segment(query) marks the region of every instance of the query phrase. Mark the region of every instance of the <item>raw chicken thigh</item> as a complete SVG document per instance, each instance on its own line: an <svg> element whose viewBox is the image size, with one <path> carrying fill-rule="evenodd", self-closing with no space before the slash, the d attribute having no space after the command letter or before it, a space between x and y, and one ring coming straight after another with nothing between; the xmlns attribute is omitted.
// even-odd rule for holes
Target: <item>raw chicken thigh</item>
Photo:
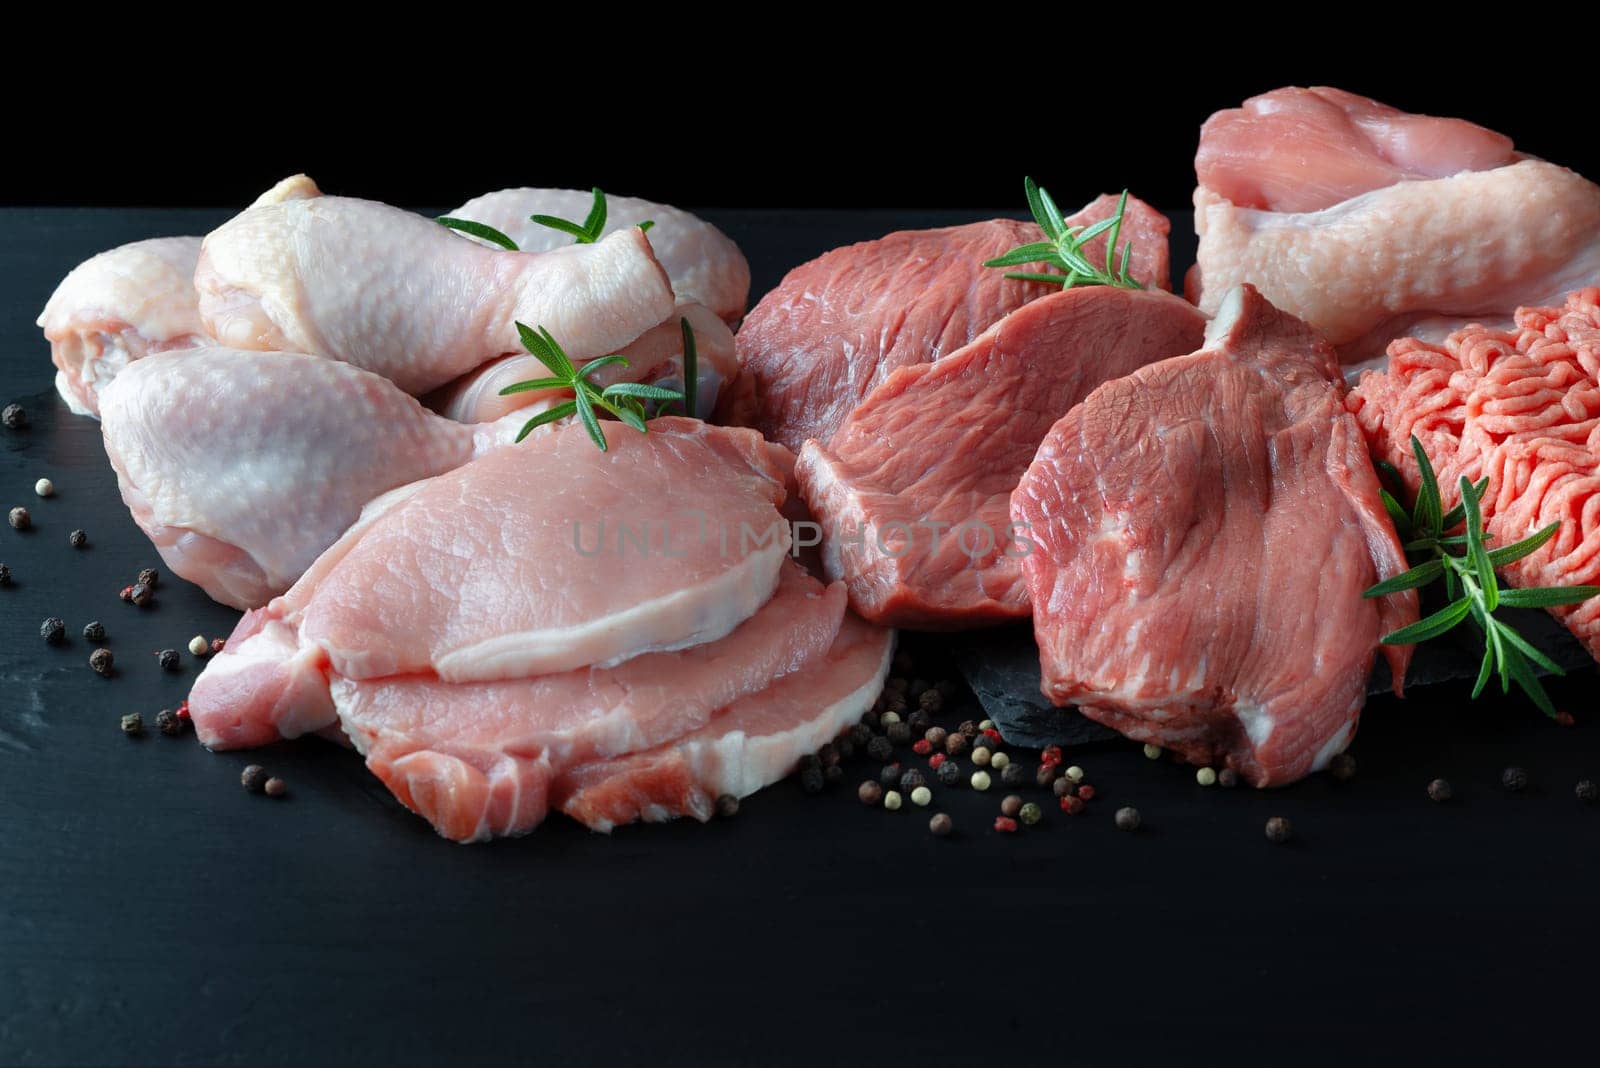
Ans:
<svg viewBox="0 0 1600 1068"><path fill-rule="evenodd" d="M1437 337L1472 317L1507 318L1521 304L1557 304L1566 292L1600 280L1600 188L1565 167L1516 154L1508 138L1459 120L1408 114L1339 90L1286 88L1274 91L1207 120L1197 158L1196 225L1200 240L1196 266L1188 278L1188 296L1212 314L1229 288L1250 281L1275 305L1305 320L1337 346L1346 364L1380 355L1391 338L1416 330Z"/></svg>
<svg viewBox="0 0 1600 1068"><path fill-rule="evenodd" d="M748 301L750 278L748 265L738 246L718 229L684 210L636 198L606 195L607 220L603 233L609 234L650 220L654 224L647 234L679 300L703 305L732 326L744 313ZM546 188L512 188L486 194L465 203L447 215L488 225L509 236L524 251L547 251L570 245L573 238L557 230L530 221L534 213L577 221L585 218L592 204L592 192Z"/></svg>
<svg viewBox="0 0 1600 1068"><path fill-rule="evenodd" d="M200 314L208 333L221 344L242 349L307 352L352 364L382 375L414 395L433 389L495 357L521 350L515 323L547 328L575 360L612 353L666 319L675 305L671 286L643 231L631 226L597 242L538 253L517 253L481 247L420 216L376 202L323 196L258 203L206 236L196 274Z"/></svg>

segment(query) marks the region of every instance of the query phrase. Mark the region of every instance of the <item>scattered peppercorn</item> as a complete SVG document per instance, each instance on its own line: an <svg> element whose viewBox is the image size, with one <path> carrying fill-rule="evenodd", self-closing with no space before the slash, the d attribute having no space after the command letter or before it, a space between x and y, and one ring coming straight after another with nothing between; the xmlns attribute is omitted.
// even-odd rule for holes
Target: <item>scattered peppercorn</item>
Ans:
<svg viewBox="0 0 1600 1068"><path fill-rule="evenodd" d="M1062 810L1070 815L1076 815L1082 812L1086 807L1084 802L1074 795L1069 795L1060 798L1059 806Z"/></svg>
<svg viewBox="0 0 1600 1068"><path fill-rule="evenodd" d="M878 781L886 788L892 788L900 785L902 774L901 764L892 763L884 766L880 771Z"/></svg>
<svg viewBox="0 0 1600 1068"><path fill-rule="evenodd" d="M852 759L855 755L855 745L847 735L842 735L834 744L842 762Z"/></svg>
<svg viewBox="0 0 1600 1068"><path fill-rule="evenodd" d="M971 786L978 791L986 791L991 784L991 776L985 771L979 770L974 773L969 781Z"/></svg>
<svg viewBox="0 0 1600 1068"><path fill-rule="evenodd" d="M241 785L250 792L261 792L267 777L264 767L252 763L243 769L240 776Z"/></svg>
<svg viewBox="0 0 1600 1068"><path fill-rule="evenodd" d="M49 617L41 624L40 635L47 643L58 644L64 639L65 626L63 621L56 617Z"/></svg>
<svg viewBox="0 0 1600 1068"><path fill-rule="evenodd" d="M1036 802L1028 802L1023 805L1019 812L1019 819L1025 826L1033 826L1039 823L1043 814L1042 808Z"/></svg>
<svg viewBox="0 0 1600 1068"><path fill-rule="evenodd" d="M903 694L889 694L885 700L885 705L888 712L893 714L898 718L903 719L908 709L908 703Z"/></svg>
<svg viewBox="0 0 1600 1068"><path fill-rule="evenodd" d="M1063 798L1069 796L1074 796L1075 786L1069 778L1063 777L1054 781L1052 785L1052 790L1055 796Z"/></svg>
<svg viewBox="0 0 1600 1068"><path fill-rule="evenodd" d="M901 794L894 790L888 790L883 797L883 804L886 809L890 811L897 811L902 807L903 801Z"/></svg>
<svg viewBox="0 0 1600 1068"><path fill-rule="evenodd" d="M821 769L825 782L830 785L836 784L842 780L844 771L842 765L827 765Z"/></svg>
<svg viewBox="0 0 1600 1068"><path fill-rule="evenodd" d="M268 797L277 798L283 796L286 792L287 788L284 780L278 777L269 777L263 785L263 791Z"/></svg>
<svg viewBox="0 0 1600 1068"><path fill-rule="evenodd" d="M924 732L924 740L928 741L933 748L940 749L944 747L950 733L944 728L937 726L931 726Z"/></svg>
<svg viewBox="0 0 1600 1068"><path fill-rule="evenodd" d="M0 586L9 586L12 582L12 576L11 569L6 564L0 564Z"/></svg>
<svg viewBox="0 0 1600 1068"><path fill-rule="evenodd" d="M11 509L9 513L9 523L15 530L27 530L31 525L31 516L27 508L18 506Z"/></svg>
<svg viewBox="0 0 1600 1068"><path fill-rule="evenodd" d="M930 769L937 771L945 762L948 759L946 754L942 752L936 752L929 757L928 762Z"/></svg>
<svg viewBox="0 0 1600 1068"><path fill-rule="evenodd" d="M82 635L85 640L92 642L100 642L105 640L106 636L106 632L103 624L98 621L93 621L83 626Z"/></svg>
<svg viewBox="0 0 1600 1068"><path fill-rule="evenodd" d="M837 765L842 759L834 743L824 743L818 750L816 755L823 767Z"/></svg>
<svg viewBox="0 0 1600 1068"><path fill-rule="evenodd" d="M94 650L89 659L89 664L92 669L103 676L108 676L112 673L114 658L112 652L107 648L102 647Z"/></svg>
<svg viewBox="0 0 1600 1068"><path fill-rule="evenodd" d="M901 717L896 711L890 710L882 713L880 717L880 725L883 730L887 731L891 726L903 722Z"/></svg>
<svg viewBox="0 0 1600 1068"><path fill-rule="evenodd" d="M932 796L931 791L926 785L916 787L911 791L910 796L913 803L919 807L925 807L931 802Z"/></svg>
<svg viewBox="0 0 1600 1068"><path fill-rule="evenodd" d="M994 722L990 719L984 719L978 723L978 728L980 732L988 732L996 729Z"/></svg>
<svg viewBox="0 0 1600 1068"><path fill-rule="evenodd" d="M1218 773L1218 784L1224 788L1229 789L1235 788L1239 782L1239 777L1237 772L1231 768L1225 768Z"/></svg>
<svg viewBox="0 0 1600 1068"><path fill-rule="evenodd" d="M1046 762L1042 762L1036 770L1035 777L1036 783L1041 787L1050 787L1056 780L1057 765Z"/></svg>
<svg viewBox="0 0 1600 1068"><path fill-rule="evenodd" d="M1062 750L1059 745L1051 745L1044 748L1041 752L1041 764L1053 768L1061 763L1063 758Z"/></svg>
<svg viewBox="0 0 1600 1068"><path fill-rule="evenodd" d="M1593 780L1585 779L1578 782L1575 789L1575 795L1579 801L1587 804L1592 803L1600 796L1600 789Z"/></svg>
<svg viewBox="0 0 1600 1068"><path fill-rule="evenodd" d="M912 746L913 752L921 756L928 756L932 751L932 747L926 738L920 738Z"/></svg>
<svg viewBox="0 0 1600 1068"><path fill-rule="evenodd" d="M156 714L156 724L161 733L168 736L176 736L182 733L184 729L185 721L177 716L173 711L163 709Z"/></svg>
<svg viewBox="0 0 1600 1068"><path fill-rule="evenodd" d="M1002 814L1008 817L1016 817L1020 812L1024 802L1020 796L1015 794L1005 796L1001 802L1000 807Z"/></svg>
<svg viewBox="0 0 1600 1068"><path fill-rule="evenodd" d="M1525 790L1528 784L1528 776L1526 770L1520 767L1513 766L1506 768L1502 775L1501 781L1503 786L1507 791L1515 793Z"/></svg>
<svg viewBox="0 0 1600 1068"><path fill-rule="evenodd" d="M857 794L860 801L867 806L876 806L882 798L883 788L877 781L869 779L863 781L858 788Z"/></svg>
<svg viewBox="0 0 1600 1068"><path fill-rule="evenodd" d="M153 588L158 584L159 576L159 572L154 568L147 567L141 570L137 576L137 583Z"/></svg>
<svg viewBox="0 0 1600 1068"><path fill-rule="evenodd" d="M867 755L877 761L886 761L893 755L893 745L885 735L874 735L867 745Z"/></svg>
<svg viewBox="0 0 1600 1068"><path fill-rule="evenodd" d="M911 791L917 787L925 784L926 780L923 774L916 768L904 769L900 776L899 785L902 790Z"/></svg>
<svg viewBox="0 0 1600 1068"><path fill-rule="evenodd" d="M127 602L131 602L134 585L127 585L120 591L119 596L122 601Z"/></svg>
<svg viewBox="0 0 1600 1068"><path fill-rule="evenodd" d="M738 815L740 808L740 800L737 796L730 794L722 794L717 797L715 803L716 814L721 818L731 818Z"/></svg>
<svg viewBox="0 0 1600 1068"><path fill-rule="evenodd" d="M947 786L955 786L959 784L962 778L962 771L958 762L952 758L940 764L937 770L937 774L941 784Z"/></svg>
<svg viewBox="0 0 1600 1068"><path fill-rule="evenodd" d="M989 763L991 767L1003 771L1010 765L1010 757L1004 751L997 751L992 753Z"/></svg>
<svg viewBox="0 0 1600 1068"><path fill-rule="evenodd" d="M223 651L226 644L226 640L221 638L216 638L211 640L210 645L210 651L211 655L215 655Z"/></svg>
<svg viewBox="0 0 1600 1068"><path fill-rule="evenodd" d="M945 752L952 757L958 757L966 753L970 742L964 733L958 732L949 734L945 743Z"/></svg>
<svg viewBox="0 0 1600 1068"><path fill-rule="evenodd" d="M1138 831L1142 825L1142 816L1136 808L1130 807L1122 807L1117 810L1114 816L1114 822L1117 829L1128 832Z"/></svg>
<svg viewBox="0 0 1600 1068"><path fill-rule="evenodd" d="M905 721L914 736L923 737L932 725L931 717L925 711L913 711L906 717Z"/></svg>
<svg viewBox="0 0 1600 1068"><path fill-rule="evenodd" d="M1142 750L1144 756L1148 759L1155 760L1160 758L1162 754L1162 748L1152 743L1145 743Z"/></svg>
<svg viewBox="0 0 1600 1068"><path fill-rule="evenodd" d="M1429 783L1427 787L1427 795L1433 802L1442 803L1450 800L1452 796L1452 789L1450 784L1446 779L1437 778Z"/></svg>
<svg viewBox="0 0 1600 1068"><path fill-rule="evenodd" d="M120 726L123 733L130 736L137 736L143 733L143 722L141 713L136 712L123 715L120 721Z"/></svg>
<svg viewBox="0 0 1600 1068"><path fill-rule="evenodd" d="M1067 779L1075 784L1081 782L1085 776L1084 769L1076 765L1068 767L1064 774Z"/></svg>
<svg viewBox="0 0 1600 1068"><path fill-rule="evenodd" d="M950 816L944 813L938 813L929 820L929 829L932 834L939 837L948 836L953 828L953 822Z"/></svg>
<svg viewBox="0 0 1600 1068"><path fill-rule="evenodd" d="M861 725L874 732L881 729L881 720L879 711L875 709L870 709L862 715Z"/></svg>
<svg viewBox="0 0 1600 1068"><path fill-rule="evenodd" d="M994 830L1001 833L1015 833L1017 829L1017 823L1015 819L1003 815L996 818L994 822Z"/></svg>
<svg viewBox="0 0 1600 1068"><path fill-rule="evenodd" d="M35 492L39 497L44 498L50 497L54 492L54 486L52 481L48 478L39 478L35 484Z"/></svg>
<svg viewBox="0 0 1600 1068"><path fill-rule="evenodd" d="M964 721L960 724L958 729L961 734L970 742L980 733L980 729L976 721L969 719Z"/></svg>
<svg viewBox="0 0 1600 1068"><path fill-rule="evenodd" d="M176 671L180 665L180 658L177 650L168 648L162 650L157 654L159 663L163 670Z"/></svg>
<svg viewBox="0 0 1600 1068"><path fill-rule="evenodd" d="M1028 777L1025 765L1018 763L1007 763L1001 770L1001 782L1007 786L1020 786L1026 783ZM1000 756L1005 754L996 754Z"/></svg>
<svg viewBox="0 0 1600 1068"><path fill-rule="evenodd" d="M1280 844L1286 842L1292 837L1293 831L1291 822L1286 817L1276 816L1269 819L1265 825L1265 834L1269 841Z"/></svg>
<svg viewBox="0 0 1600 1068"><path fill-rule="evenodd" d="M1208 767L1201 767L1196 772L1196 782L1203 787L1208 787L1216 784L1217 780L1217 774L1214 768Z"/></svg>
<svg viewBox="0 0 1600 1068"><path fill-rule="evenodd" d="M87 542L87 537L86 532L82 529L74 529L69 534L69 545L75 549L80 549L86 546Z"/></svg>
<svg viewBox="0 0 1600 1068"><path fill-rule="evenodd" d="M974 764L983 767L989 765L993 755L990 749L981 745L974 748L971 753L971 759Z"/></svg>
<svg viewBox="0 0 1600 1068"><path fill-rule="evenodd" d="M147 584L140 582L131 588L129 600L136 606L146 606L152 598L153 594L152 588Z"/></svg>
<svg viewBox="0 0 1600 1068"><path fill-rule="evenodd" d="M886 736L892 745L905 745L911 740L911 731L909 725L901 720L890 724L887 729Z"/></svg>
<svg viewBox="0 0 1600 1068"><path fill-rule="evenodd" d="M182 720L189 720L191 717L188 700L183 700L176 710L175 715Z"/></svg>
<svg viewBox="0 0 1600 1068"><path fill-rule="evenodd" d="M1357 767L1355 758L1347 753L1340 753L1333 757L1329 764L1328 771L1336 782L1348 782L1355 777Z"/></svg>
<svg viewBox="0 0 1600 1068"><path fill-rule="evenodd" d="M21 405L14 403L6 406L0 414L0 419L6 428L15 430L26 428L28 421L26 411Z"/></svg>
<svg viewBox="0 0 1600 1068"><path fill-rule="evenodd" d="M821 792L826 784L822 769L819 765L809 765L803 767L800 772L799 779L802 790L809 794L816 794Z"/></svg>
<svg viewBox="0 0 1600 1068"><path fill-rule="evenodd" d="M943 696L935 689L927 689L921 692L918 701L918 706L921 711L931 714L941 711L943 706Z"/></svg>
<svg viewBox="0 0 1600 1068"><path fill-rule="evenodd" d="M1078 786L1075 795L1085 802L1094 798L1096 792L1093 786L1085 783Z"/></svg>
<svg viewBox="0 0 1600 1068"><path fill-rule="evenodd" d="M865 723L858 723L851 726L848 731L850 739L857 747L862 748L866 747L873 737L873 731Z"/></svg>

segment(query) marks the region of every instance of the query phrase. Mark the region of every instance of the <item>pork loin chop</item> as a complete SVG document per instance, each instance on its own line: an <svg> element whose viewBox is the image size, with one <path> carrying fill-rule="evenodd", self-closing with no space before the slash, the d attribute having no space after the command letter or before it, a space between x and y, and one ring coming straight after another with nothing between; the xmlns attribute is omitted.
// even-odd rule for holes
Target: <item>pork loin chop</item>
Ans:
<svg viewBox="0 0 1600 1068"><path fill-rule="evenodd" d="M1057 287L1004 279L1004 272L981 265L1021 244L1043 240L1034 223L998 219L961 226L892 233L882 238L836 249L791 271L747 316L736 337L744 388L730 390L718 413L726 421L747 422L797 452L810 437L827 444L851 411L896 368L933 361L962 348L1010 312ZM1144 203L1130 197L1121 234L1133 243L1131 274L1144 284L1168 288L1167 218ZM1103 195L1067 220L1068 225L1086 225L1115 213L1117 198ZM1105 236L1089 243L1089 258L1104 257Z"/></svg>
<svg viewBox="0 0 1600 1068"><path fill-rule="evenodd" d="M1012 499L1012 519L1027 524L1036 548L1022 561L1032 599L1046 696L1137 740L1157 743L1198 764L1225 763L1258 787L1287 783L1323 766L1353 738L1379 637L1417 619L1415 591L1377 601L1362 599L1366 587L1408 566L1385 512L1361 434L1346 411L1334 352L1313 331L1245 286L1225 300L1200 352L1152 364L1100 387L1053 427ZM1411 650L1383 647L1399 687Z"/></svg>
<svg viewBox="0 0 1600 1068"><path fill-rule="evenodd" d="M962 349L938 361L896 369L845 421L828 445L808 441L795 468L801 492L822 527L825 573L848 583L853 609L873 622L906 627L961 628L1028 616L1030 608L1020 562L1028 547L1026 532L1012 530L1009 499L1051 425L1097 386L1151 362L1194 351L1202 342L1205 319L1192 305L1167 293L1096 286L1053 293L1016 310Z"/></svg>

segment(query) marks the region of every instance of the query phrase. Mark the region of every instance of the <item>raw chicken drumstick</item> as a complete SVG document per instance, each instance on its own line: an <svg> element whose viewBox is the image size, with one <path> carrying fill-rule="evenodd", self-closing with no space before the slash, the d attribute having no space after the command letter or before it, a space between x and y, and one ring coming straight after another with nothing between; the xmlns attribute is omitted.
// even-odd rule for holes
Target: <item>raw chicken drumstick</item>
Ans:
<svg viewBox="0 0 1600 1068"><path fill-rule="evenodd" d="M669 317L675 303L671 286L644 232L633 226L596 242L534 254L493 250L459 238L432 221L400 209L370 201L326 196L254 205L206 237L195 276L201 319L218 344L250 350L308 352L377 372L411 394L431 390L499 355L521 350L515 323L549 328L576 361L614 352Z"/></svg>

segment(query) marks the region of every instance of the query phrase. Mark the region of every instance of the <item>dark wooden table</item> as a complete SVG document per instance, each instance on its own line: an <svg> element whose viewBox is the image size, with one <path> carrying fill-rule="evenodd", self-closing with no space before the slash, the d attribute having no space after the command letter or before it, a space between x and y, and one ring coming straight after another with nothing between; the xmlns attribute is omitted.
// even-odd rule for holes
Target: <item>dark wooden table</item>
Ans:
<svg viewBox="0 0 1600 1068"><path fill-rule="evenodd" d="M0 505L31 507L35 530L0 529L0 556L16 577L0 594L0 1063L647 1062L1093 1063L1434 1058L1497 1060L1572 1047L1589 1056L1600 871L1600 811L1573 800L1575 781L1600 775L1594 672L1564 681L1553 692L1579 723L1561 729L1520 701L1469 701L1454 685L1371 702L1354 748L1360 771L1347 785L1319 777L1271 794L1198 787L1189 768L1146 761L1131 743L1109 743L1074 755L1101 793L1085 814L1007 836L989 830L1002 791L942 793L959 833L932 839L924 810L867 811L853 797L863 763L835 790L812 798L787 782L750 799L735 821L628 828L603 838L556 818L528 839L464 848L441 840L389 796L354 755L315 741L213 756L186 738L122 736L119 715L176 706L195 677L195 661L164 674L153 653L229 629L235 616L179 581L163 582L154 606L135 610L116 595L140 567L160 562L123 510L93 422L69 415L51 392L51 365L33 320L58 278L90 253L139 237L202 232L225 217L213 211L6 210L0 222L0 403L23 402L33 427L0 433ZM968 215L708 213L747 249L760 294L790 266L840 243ZM286 777L291 793L277 802L244 792L237 774L253 760ZM110 680L92 673L81 627L103 620L118 667ZM1291 817L1296 841L1275 847L1261 833L1269 815ZM1506 764L1527 767L1533 786L1513 798L1498 786ZM1143 833L1116 832L1110 814L1127 803L1144 812ZM47 647L37 630L47 615L65 619L69 641ZM1456 801L1435 806L1423 792L1436 775L1454 782ZM937 646L920 644L930 678L951 670ZM38 476L55 480L54 499L33 496ZM68 547L72 528L87 530L88 548Z"/></svg>

